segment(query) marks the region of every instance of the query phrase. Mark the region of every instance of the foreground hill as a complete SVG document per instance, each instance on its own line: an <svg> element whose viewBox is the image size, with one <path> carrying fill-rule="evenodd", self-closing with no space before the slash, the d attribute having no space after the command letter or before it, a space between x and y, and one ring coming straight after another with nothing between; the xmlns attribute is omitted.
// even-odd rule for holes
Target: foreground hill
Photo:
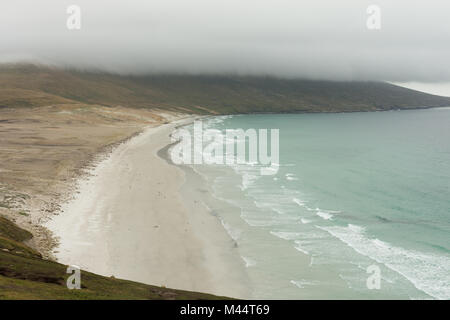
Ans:
<svg viewBox="0 0 450 320"><path fill-rule="evenodd" d="M84 72L29 65L1 65L0 70L0 107L20 107L78 103L144 108L160 108L174 111L189 112L204 114L222 114L264 112L338 112L367 111L447 106L450 105L450 98L432 95L381 82L343 82L296 80L289 80L266 77L164 75L140 76L124 76L95 72Z"/></svg>

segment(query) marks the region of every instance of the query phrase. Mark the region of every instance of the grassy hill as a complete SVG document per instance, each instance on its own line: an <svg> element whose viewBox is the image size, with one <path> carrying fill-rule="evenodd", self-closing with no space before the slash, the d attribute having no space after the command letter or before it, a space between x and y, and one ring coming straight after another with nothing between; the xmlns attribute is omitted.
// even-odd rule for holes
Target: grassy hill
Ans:
<svg viewBox="0 0 450 320"><path fill-rule="evenodd" d="M54 262L42 259L41 255L23 243L32 237L30 233L20 228L5 218L0 217L0 299L124 299L156 299L169 300L180 299L187 300L225 299L212 295L171 289L143 284L135 282L105 277L83 271L81 273L81 290L69 290L66 286L66 278L71 275L66 273L67 266Z"/></svg>
<svg viewBox="0 0 450 320"><path fill-rule="evenodd" d="M125 76L96 72L85 72L30 65L0 65L0 107L22 107L69 103L79 103L146 108L158 108L203 114L223 114L265 112L339 112L366 111L446 106L450 105L450 98L431 95L381 82L348 82L289 80L266 77L213 76L167 75L135 76Z"/></svg>

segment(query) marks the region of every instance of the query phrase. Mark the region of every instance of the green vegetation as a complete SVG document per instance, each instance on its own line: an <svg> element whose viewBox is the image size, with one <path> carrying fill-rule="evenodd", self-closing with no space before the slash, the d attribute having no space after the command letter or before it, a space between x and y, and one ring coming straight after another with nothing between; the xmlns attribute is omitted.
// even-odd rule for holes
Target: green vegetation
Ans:
<svg viewBox="0 0 450 320"><path fill-rule="evenodd" d="M64 70L32 65L1 65L0 70L0 106L13 107L42 106L52 104L77 103L145 108L159 108L176 111L203 114L223 114L264 112L338 112L367 111L445 106L450 105L450 98L435 96L381 82L347 82L292 80L279 79L271 77L209 76L169 75L135 76L123 76L113 74Z"/></svg>
<svg viewBox="0 0 450 320"><path fill-rule="evenodd" d="M28 240L32 238L32 234L29 232L20 228L10 221L5 218L0 216L0 237L8 238L15 241L20 242Z"/></svg>
<svg viewBox="0 0 450 320"><path fill-rule="evenodd" d="M67 267L61 264L43 259L39 253L20 242L28 240L33 236L27 231L23 230L7 219L0 217L0 299L132 299L220 299L221 297L200 293L177 290L154 286L118 279L105 277L83 271L81 273L81 290L69 290L66 286L66 278L71 275L66 273Z"/></svg>

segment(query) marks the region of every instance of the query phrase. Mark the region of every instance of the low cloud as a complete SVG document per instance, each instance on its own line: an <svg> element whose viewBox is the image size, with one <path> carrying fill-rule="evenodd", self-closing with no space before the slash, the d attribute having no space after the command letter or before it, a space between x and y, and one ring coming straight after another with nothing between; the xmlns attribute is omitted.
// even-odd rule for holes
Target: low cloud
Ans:
<svg viewBox="0 0 450 320"><path fill-rule="evenodd" d="M16 0L0 4L1 62L35 61L62 66L136 74L161 72L202 74L221 73L268 75L291 78L343 80L381 80L401 82L412 81L429 82L450 81L450 24L447 17L450 11L450 2L443 0L415 1L397 0L384 0L376 1L354 0L335 1L331 0L302 1L292 0L132 0L125 1L97 0L48 1ZM368 17L365 9L373 3L381 8L381 30L369 30L366 25ZM67 30L67 7L74 4L81 8L81 30Z"/></svg>

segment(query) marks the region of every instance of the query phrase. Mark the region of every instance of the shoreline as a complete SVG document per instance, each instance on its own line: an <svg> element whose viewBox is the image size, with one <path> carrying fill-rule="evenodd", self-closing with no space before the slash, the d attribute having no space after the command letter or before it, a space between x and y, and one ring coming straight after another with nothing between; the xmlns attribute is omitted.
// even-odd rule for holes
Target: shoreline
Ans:
<svg viewBox="0 0 450 320"><path fill-rule="evenodd" d="M82 179L79 183L79 191L72 200L62 206L61 214L45 224L60 240L54 254L59 262L76 265L88 271L110 276L179 289L209 293L245 299L249 295L245 268L234 247L234 243L216 217L211 214L201 200L182 194L181 190L186 183L185 174L182 169L169 163L165 159L160 157L160 151L171 144L169 135L175 126L187 121L183 119L147 129L139 135L118 146L92 169L92 176Z"/></svg>
<svg viewBox="0 0 450 320"><path fill-rule="evenodd" d="M229 260L234 262L234 270L240 269L237 276L233 281L238 281L244 285L245 289L245 295L239 298L252 299L253 295L253 286L249 275L247 271L248 263L242 255L237 241L226 225L227 224L221 214L224 210L229 214L240 217L240 208L216 197L206 178L189 165L178 165L172 162L169 154L171 147L179 142L173 142L158 151L158 156L171 165L184 173L184 181L180 187L179 192L183 198L186 205L190 208L190 212L197 212L201 211L203 215L207 216L216 226L215 232L221 234L224 241L217 246L226 247L230 251ZM209 241L208 235L212 235L211 239L215 237L211 231L204 236L204 241ZM221 273L226 274L228 271L224 268ZM176 127L186 126L190 124L184 124ZM229 282L229 279L224 280Z"/></svg>

